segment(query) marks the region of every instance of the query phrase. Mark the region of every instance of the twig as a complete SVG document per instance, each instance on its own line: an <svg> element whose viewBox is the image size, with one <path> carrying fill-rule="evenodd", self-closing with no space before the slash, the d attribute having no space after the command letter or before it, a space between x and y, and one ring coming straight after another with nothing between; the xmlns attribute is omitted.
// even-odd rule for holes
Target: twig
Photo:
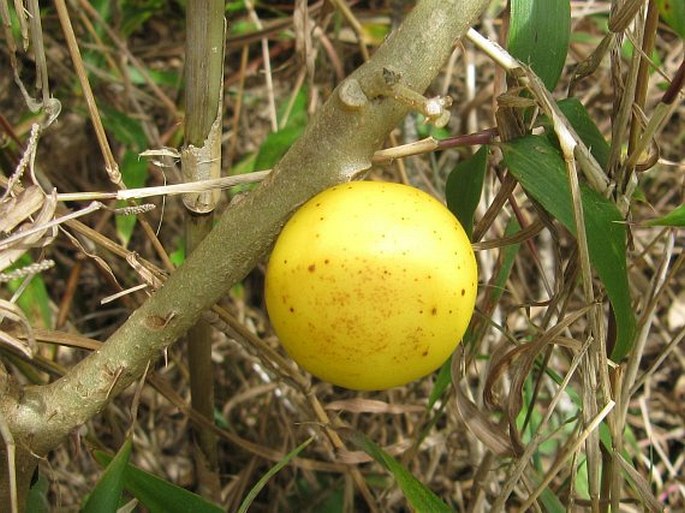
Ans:
<svg viewBox="0 0 685 513"><path fill-rule="evenodd" d="M271 62L267 37L263 37L261 40L262 51L264 66L265 81L267 90L268 104L272 131L274 132L278 131L278 123L274 92L271 66ZM246 0L245 5L248 11L250 17L260 31L263 27L263 26L254 8L254 4L252 0Z"/></svg>
<svg viewBox="0 0 685 513"><path fill-rule="evenodd" d="M139 199L155 196L166 195L170 196L188 193L195 193L227 188L242 184L246 184L260 182L268 176L271 170L265 170L256 172L213 179L201 180L186 183L121 190L112 192L57 193L57 201L76 201L99 200L116 199L120 200Z"/></svg>
<svg viewBox="0 0 685 513"><path fill-rule="evenodd" d="M10 499L10 509L11 513L19 513L19 506L17 488L16 457L16 444L10 428L7 423L2 414L0 414L0 435L4 442L7 453L7 465Z"/></svg>
<svg viewBox="0 0 685 513"><path fill-rule="evenodd" d="M549 92L535 74L496 43L489 40L473 29L468 30L466 37L507 71L514 74L523 84L527 85L543 110L551 119L554 130L562 145L566 145L571 154L577 159L590 185L595 189L606 195L610 193L609 180L586 145L582 141L559 108Z"/></svg>
<svg viewBox="0 0 685 513"><path fill-rule="evenodd" d="M4 239L0 240L0 251L9 247L13 244L22 239L33 234L43 232L48 229L89 214L94 212L104 207L102 203L95 201L84 208L75 212L56 218L46 223L35 226L24 231L18 232Z"/></svg>
<svg viewBox="0 0 685 513"><path fill-rule="evenodd" d="M359 46L364 61L369 61L369 54L364 39L364 32L363 27L349 7L345 0L332 0L333 5L338 9L357 35Z"/></svg>
<svg viewBox="0 0 685 513"><path fill-rule="evenodd" d="M78 77L89 112L98 143L105 163L105 169L111 182L120 187L123 186L118 166L110 147L85 68L71 22L65 0L56 0L55 5L75 70Z"/></svg>

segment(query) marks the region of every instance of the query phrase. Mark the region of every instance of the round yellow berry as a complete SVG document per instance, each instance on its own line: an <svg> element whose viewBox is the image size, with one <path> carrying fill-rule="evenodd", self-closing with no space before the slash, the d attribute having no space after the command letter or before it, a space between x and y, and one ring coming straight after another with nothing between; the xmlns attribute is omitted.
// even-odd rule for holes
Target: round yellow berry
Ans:
<svg viewBox="0 0 685 513"><path fill-rule="evenodd" d="M265 289L266 305L273 328L290 356L312 375L336 385L359 390L377 390L402 385L433 372L450 356L460 341L470 321L477 293L477 266L470 242L461 225L445 206L424 192L405 185L366 181L338 185L322 192L303 205L286 224L276 243L268 264Z"/></svg>

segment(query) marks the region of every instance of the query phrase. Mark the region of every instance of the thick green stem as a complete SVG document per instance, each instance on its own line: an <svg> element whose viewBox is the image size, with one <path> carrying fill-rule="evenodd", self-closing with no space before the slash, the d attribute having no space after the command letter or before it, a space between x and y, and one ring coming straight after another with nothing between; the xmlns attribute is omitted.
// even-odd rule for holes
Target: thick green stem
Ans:
<svg viewBox="0 0 685 513"><path fill-rule="evenodd" d="M227 209L220 221L186 261L149 300L144 303L107 341L99 351L94 352L74 367L62 378L48 385L28 387L20 393L0 396L0 414L4 415L19 446L30 448L36 455L44 455L63 441L70 431L100 412L112 398L142 376L148 362L157 360L163 350L188 331L202 313L214 303L234 284L245 276L268 251L284 222L295 208L323 189L351 179L370 167L373 153L407 112L406 107L383 93L379 85L385 67L401 73L402 83L418 91L426 89L451 53L454 43L477 19L490 0L421 0L403 23L376 52L370 61L358 69L336 89L302 136L275 168L273 173L251 194Z"/></svg>
<svg viewBox="0 0 685 513"><path fill-rule="evenodd" d="M185 143L182 153L182 169L184 177L190 181L219 178L221 173L221 140L224 55L224 0L189 0L186 9L186 36L185 99L186 107L185 130ZM214 367L211 359L212 329L208 324L201 320L190 328L186 336L192 407L212 423L214 412ZM194 455L198 490L203 496L219 501L221 493L218 466L216 433L197 424L194 428L196 446ZM219 190L206 193L184 195L184 203L187 209L186 226L186 249L189 254L193 253L211 229L214 221L213 211L219 198Z"/></svg>
<svg viewBox="0 0 685 513"><path fill-rule="evenodd" d="M186 338L192 407L213 424L214 416L214 378L215 374L211 354L212 350L213 328L206 322L200 319L188 332ZM193 425L195 436L195 463L197 486L199 493L208 498L219 501L221 497L217 448L218 439L215 432L201 425ZM211 230L214 215L210 213L197 215L189 214L186 224L186 245L189 252L193 251Z"/></svg>
<svg viewBox="0 0 685 513"><path fill-rule="evenodd" d="M187 114L185 122L185 135L186 143L201 147L221 107L221 95L223 75L224 22L224 2L220 0L193 0L188 2L186 12L185 110Z"/></svg>

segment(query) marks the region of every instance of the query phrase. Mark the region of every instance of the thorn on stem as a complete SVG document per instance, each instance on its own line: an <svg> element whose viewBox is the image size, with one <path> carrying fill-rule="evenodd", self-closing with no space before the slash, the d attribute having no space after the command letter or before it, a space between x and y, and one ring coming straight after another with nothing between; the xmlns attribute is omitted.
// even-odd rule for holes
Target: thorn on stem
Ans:
<svg viewBox="0 0 685 513"><path fill-rule="evenodd" d="M450 113L449 109L454 101L450 96L427 98L420 93L412 89L401 82L401 74L387 67L383 69L383 79L393 98L405 104L413 110L422 114L426 117L426 122L430 123L439 128L444 127L448 122L450 117Z"/></svg>

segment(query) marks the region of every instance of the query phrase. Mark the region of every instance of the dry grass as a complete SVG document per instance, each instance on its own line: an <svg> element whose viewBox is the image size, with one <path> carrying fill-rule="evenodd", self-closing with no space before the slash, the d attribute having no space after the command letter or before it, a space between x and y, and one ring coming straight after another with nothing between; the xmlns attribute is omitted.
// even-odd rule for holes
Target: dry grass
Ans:
<svg viewBox="0 0 685 513"><path fill-rule="evenodd" d="M435 382L431 377L387 392L353 393L316 381L307 393L308 379L286 361L270 367L267 349L282 354L263 308L263 269L259 267L221 302L232 318L215 318L216 407L221 414L219 457L225 507L233 511L258 478L287 452L313 434L317 440L267 485L250 511L323 511L326 504L344 505L344 511L408 511L406 502L391 478L367 456L327 427L360 430L404 463L415 476L460 511L520 510L544 477L570 511L591 510L586 487L585 445L577 438L597 433L597 425L585 430L576 398L590 392L581 353L589 347L584 302L578 283L573 237L545 217L543 230L522 242L500 298L491 303L493 282L506 247L500 245L508 221L515 216L529 225L542 216L518 186L489 224L476 226L495 248L478 251L482 287L475 321L483 328L463 356L459 351L453 363L456 388L425 409ZM44 299L28 286L23 312L10 304L21 278L2 291L4 328L36 337L29 348L20 335L0 346L2 360L20 383L45 382L65 371L90 350L80 336L104 341L146 296L139 290L102 305L101 300L140 284L142 279L124 257L131 250L164 270L182 238L183 207L177 196L149 200L159 208L143 214L125 250L117 234L112 200L80 220L95 231L87 231L76 222L38 231L28 243L33 261L53 260L55 265L39 274L48 292ZM645 344L627 409L625 451L639 478L636 488L625 485L621 511L641 511L654 502L669 511L685 511L685 409L685 358L682 341L685 325L683 231L632 226L628 271ZM153 87L144 77L182 72L183 16L175 2L161 7L130 34L121 23L127 13L113 12L108 32L83 1L70 13L96 101L104 115L104 127L115 163L148 148L177 147L181 140L180 84L167 81ZM224 170L239 164L258 149L273 125L270 103L284 104L292 91L307 83L310 115L342 77L364 59L350 29L337 31L328 4L311 8L320 30L311 42L319 53L308 75L293 32L291 5L274 4L255 13L238 11L231 24L260 16L268 42L268 56L252 32L229 36L226 59ZM75 511L98 477L98 468L88 451L93 448L117 449L132 426L135 464L191 490L196 485L189 434L190 416L184 342L172 348L144 384L134 416L131 404L134 389L123 394L43 463L53 511ZM13 83L7 46L0 48L0 164L5 177L11 177L22 159L35 156L35 177L26 172L18 183L56 187L59 193L115 190L105 170L109 159L95 141L97 128L87 110L54 12L49 7L42 14L50 92L63 103L61 115L31 144L31 126L39 117L30 113ZM503 74L488 59L467 43L433 88L457 99L450 134L475 132L495 125L496 96L504 90ZM660 160L640 175L640 194L631 206L630 218L637 221L664 213L683 203L684 105L682 98L658 139ZM374 171L374 178L402 181L439 192L454 162L468 151L452 150L405 159ZM564 96L574 64L589 54L599 41L597 19L608 12L609 1L574 2L574 40L559 97ZM615 97L611 67L604 65L576 87L575 95L582 100L605 135L610 136ZM88 201L55 202L47 195L32 199L14 192L18 202L3 213L20 213L20 221L35 225L87 207ZM683 56L683 41L661 26L656 41L660 74L672 78ZM353 6L352 14L361 24L388 23L400 16L393 3L373 2ZM480 221L502 189L499 155L495 149L476 220ZM172 158L151 159L145 185L154 186L182 181ZM23 83L33 84L35 53L18 52ZM415 140L418 122L410 118L394 135L393 145ZM644 110L649 113L661 95L659 73L652 74ZM120 130L134 119L146 140L137 147ZM366 502L349 469L360 469L374 499ZM501 32L500 18L487 18L480 31L496 40ZM607 375L615 388L626 367L613 367ZM506 422L508 407L519 424L513 439ZM270 64L272 84L268 88L263 71L266 57ZM533 502L532 510L547 511L543 502ZM18 246L2 246L5 254Z"/></svg>

